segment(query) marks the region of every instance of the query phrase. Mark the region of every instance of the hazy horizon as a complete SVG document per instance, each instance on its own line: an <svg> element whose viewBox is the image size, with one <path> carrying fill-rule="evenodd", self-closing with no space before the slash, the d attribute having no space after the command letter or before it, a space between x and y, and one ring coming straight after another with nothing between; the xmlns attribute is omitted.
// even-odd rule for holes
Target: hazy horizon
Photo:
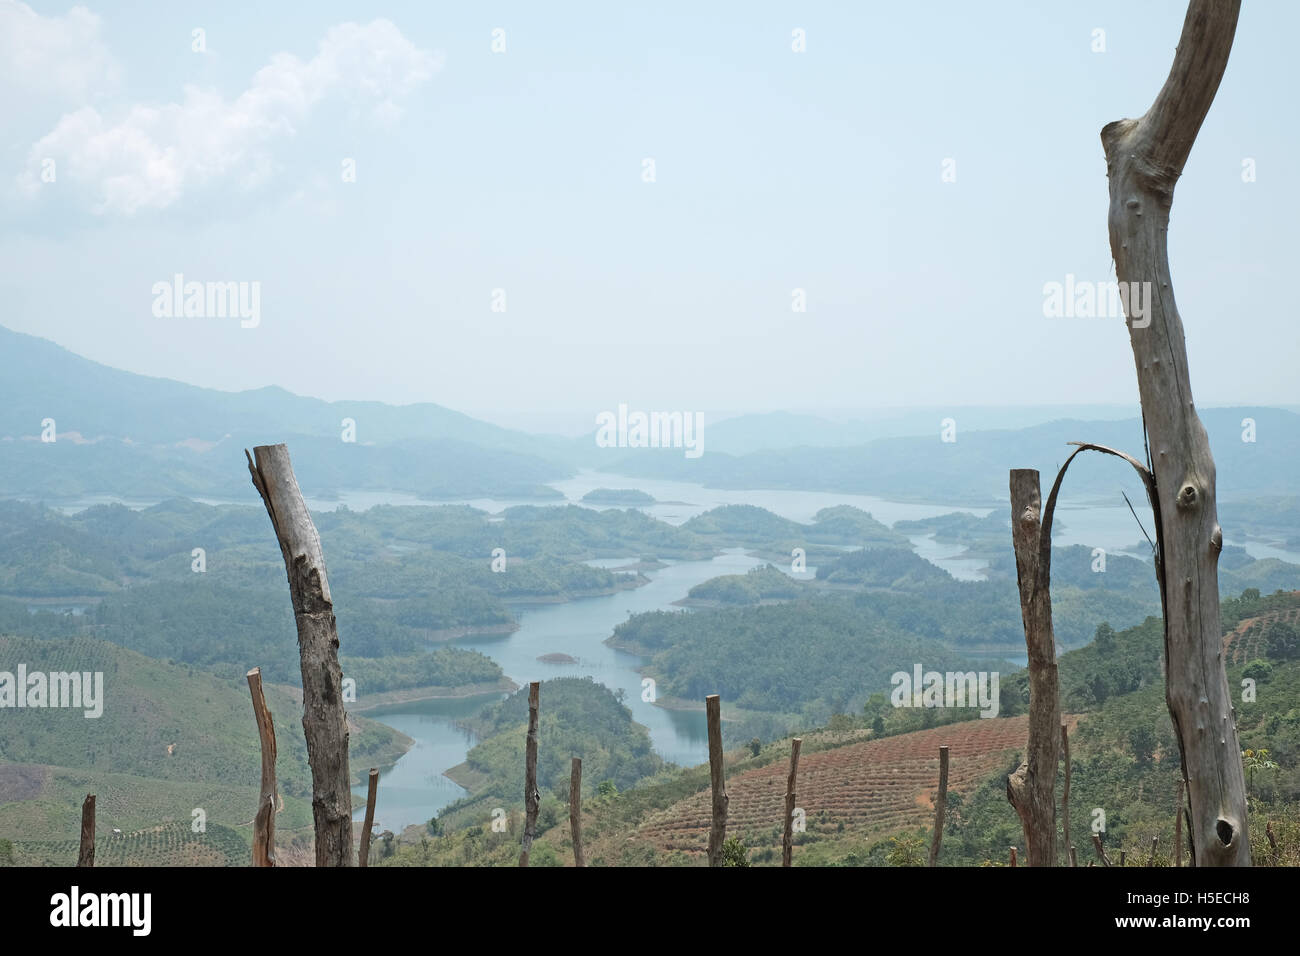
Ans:
<svg viewBox="0 0 1300 956"><path fill-rule="evenodd" d="M485 12L394 2L372 16L337 1L291 10L73 8L0 0L0 31L12 48L0 75L6 146L0 153L5 323L116 368L234 391L274 383L305 396L436 403L495 421L564 422L577 410L615 407L746 410L1043 404L1137 405L1132 355L1121 318L1045 318L1045 285L1113 280L1106 229L1107 185L1098 132L1107 121L1143 113L1166 75L1185 11L1181 2L1099 3L1082 13L1013 3L992 10L944 2L896 9L886 33L871 10L760 4L620 10L581 4L559 13L508 3ZM1291 216L1300 188L1284 171L1300 133L1269 119L1259 89L1294 87L1298 68L1286 51L1300 8L1277 4L1244 11L1226 75L1177 190L1170 256L1200 405L1294 402L1293 350L1268 345L1295 339L1287 307ZM158 282L259 283L258 321L155 316Z"/></svg>

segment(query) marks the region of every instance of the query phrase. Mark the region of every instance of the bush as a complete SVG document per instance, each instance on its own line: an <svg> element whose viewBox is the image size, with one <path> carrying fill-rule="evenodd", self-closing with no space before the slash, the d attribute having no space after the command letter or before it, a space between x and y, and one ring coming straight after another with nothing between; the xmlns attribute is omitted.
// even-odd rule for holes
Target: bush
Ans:
<svg viewBox="0 0 1300 956"><path fill-rule="evenodd" d="M742 841L736 837L730 837L725 840L722 847L722 867L747 867L751 865L748 859L747 850Z"/></svg>

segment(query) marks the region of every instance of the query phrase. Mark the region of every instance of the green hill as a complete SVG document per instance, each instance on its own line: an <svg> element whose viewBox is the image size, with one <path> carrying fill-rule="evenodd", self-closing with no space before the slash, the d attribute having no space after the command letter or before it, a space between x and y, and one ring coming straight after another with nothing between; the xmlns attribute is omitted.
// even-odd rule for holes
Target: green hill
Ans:
<svg viewBox="0 0 1300 956"><path fill-rule="evenodd" d="M0 670L14 672L20 662L31 672L79 671L103 674L103 716L88 719L80 709L30 708L0 710L6 733L0 736L0 837L21 846L32 842L76 840L80 801L88 791L97 794L100 835L109 834L114 826L128 833L176 823L190 828L196 807L205 810L207 828L228 827L247 838L260 782L260 749L248 687L244 676L225 678L187 666L161 662L94 638L50 639L0 637ZM278 748L277 777L285 803L281 826L286 831L311 825L311 781L302 729L300 691L269 683L264 689L275 724ZM369 766L388 766L409 747L409 740L389 727L352 715L350 743L353 778L359 782Z"/></svg>

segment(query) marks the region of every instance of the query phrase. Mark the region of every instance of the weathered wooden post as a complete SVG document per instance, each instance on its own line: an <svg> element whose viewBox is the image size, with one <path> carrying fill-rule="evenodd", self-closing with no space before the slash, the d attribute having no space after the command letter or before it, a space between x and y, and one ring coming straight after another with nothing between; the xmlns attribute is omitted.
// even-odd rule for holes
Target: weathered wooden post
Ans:
<svg viewBox="0 0 1300 956"><path fill-rule="evenodd" d="M379 776L378 768L371 768L368 775L368 792L363 831L360 840L358 860L358 867L368 867L368 861L375 808L377 797L377 787Z"/></svg>
<svg viewBox="0 0 1300 956"><path fill-rule="evenodd" d="M88 794L83 801L78 860L78 867L93 867L95 859L96 800L95 794Z"/></svg>
<svg viewBox="0 0 1300 956"><path fill-rule="evenodd" d="M1025 761L1007 780L1007 797L1021 819L1026 841L1027 862L1030 867L1054 866L1056 862L1056 819L1055 784L1059 761L1061 717L1050 591L1051 531L1052 513L1059 480L1045 510L1041 508L1039 473L1033 469L1013 469L1010 474L1012 528L1030 684L1029 727Z"/></svg>
<svg viewBox="0 0 1300 956"><path fill-rule="evenodd" d="M303 724L313 785L316 866L353 866L351 783L348 759L349 732L342 696L342 674L338 659L339 641L321 542L296 480L286 445L256 446L251 456L246 453L250 474L268 512L285 564L297 628L303 688Z"/></svg>
<svg viewBox="0 0 1300 956"><path fill-rule="evenodd" d="M1061 724L1061 746L1065 770L1062 806L1064 841L1068 857L1068 850L1070 846L1069 803L1071 780L1071 766L1068 729L1067 725ZM1069 865L1074 866L1073 861Z"/></svg>
<svg viewBox="0 0 1300 956"><path fill-rule="evenodd" d="M1010 861L1009 863L1010 867L1018 867L1017 851L1016 847L1013 846L1009 848L1010 852Z"/></svg>
<svg viewBox="0 0 1300 956"><path fill-rule="evenodd" d="M945 745L939 748L939 786L936 804L934 831L929 856L928 865L932 867L936 866L940 850L945 819L949 763L949 747Z"/></svg>
<svg viewBox="0 0 1300 956"><path fill-rule="evenodd" d="M1099 834L1093 832L1092 837L1092 841L1097 855L1104 867L1109 868L1111 864L1104 851L1103 845Z"/></svg>
<svg viewBox="0 0 1300 956"><path fill-rule="evenodd" d="M581 797L582 759L574 756L571 761L570 802L570 828L574 854L575 866L584 868L585 864L582 843Z"/></svg>
<svg viewBox="0 0 1300 956"><path fill-rule="evenodd" d="M709 867L720 867L722 863L722 849L725 839L727 817L728 797L725 789L719 695L706 695L706 708L712 801L712 811L708 850Z"/></svg>
<svg viewBox="0 0 1300 956"><path fill-rule="evenodd" d="M526 741L525 822L519 866L528 867L530 852L536 835L536 826L539 809L540 797L537 787L539 681L530 682L529 693L529 717Z"/></svg>
<svg viewBox="0 0 1300 956"><path fill-rule="evenodd" d="M782 867L792 867L793 829L793 817L797 802L796 785L797 771L802 739L793 737L785 800L785 819L782 846Z"/></svg>
<svg viewBox="0 0 1300 956"><path fill-rule="evenodd" d="M1175 823L1175 845L1174 868L1182 867L1182 825L1185 782L1180 775L1177 788Z"/></svg>
<svg viewBox="0 0 1300 956"><path fill-rule="evenodd" d="M253 823L252 861L255 867L275 867L275 823L277 792L276 766L277 746L272 716L266 704L262 684L260 667L254 667L246 676L250 691L259 737L261 756L261 778L259 804Z"/></svg>

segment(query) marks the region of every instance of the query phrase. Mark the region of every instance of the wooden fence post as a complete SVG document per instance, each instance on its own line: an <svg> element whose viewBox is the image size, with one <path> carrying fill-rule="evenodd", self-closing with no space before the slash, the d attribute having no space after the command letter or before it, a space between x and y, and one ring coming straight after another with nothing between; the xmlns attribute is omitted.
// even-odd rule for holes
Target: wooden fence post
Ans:
<svg viewBox="0 0 1300 956"><path fill-rule="evenodd" d="M277 789L276 769L277 747L272 716L266 704L262 684L260 667L254 667L246 676L250 691L259 737L261 756L261 782L258 808L253 821L252 861L254 867L275 867L275 824Z"/></svg>
<svg viewBox="0 0 1300 956"><path fill-rule="evenodd" d="M368 792L363 831L361 835L358 859L358 867L368 867L368 860L377 794L377 787L379 776L378 768L371 768L368 777Z"/></svg>
<svg viewBox="0 0 1300 956"><path fill-rule="evenodd" d="M96 795L88 794L83 803L78 860L77 867L94 867L95 855L96 805Z"/></svg>
<svg viewBox="0 0 1300 956"><path fill-rule="evenodd" d="M585 862L582 844L581 797L582 759L574 756L571 763L570 800L570 827L575 863L576 867L585 867Z"/></svg>
<svg viewBox="0 0 1300 956"><path fill-rule="evenodd" d="M1068 726L1062 723L1061 728L1061 741L1063 757L1065 767L1062 806L1064 844L1068 851L1071 844L1070 838L1069 813L1069 802L1071 783L1071 765L1069 745ZM1069 865L1074 866L1073 861Z"/></svg>
<svg viewBox="0 0 1300 956"><path fill-rule="evenodd" d="M1030 469L1012 469L1009 484L1012 518L1012 532L1029 676L1029 730L1024 762L1007 779L1007 797L1021 819L1026 842L1026 859L1030 867L1051 867L1057 863L1055 786L1059 763L1061 715L1050 589L1051 538L1053 511L1060 480L1054 485L1046 507L1042 507L1038 471Z"/></svg>
<svg viewBox="0 0 1300 956"><path fill-rule="evenodd" d="M945 819L949 763L949 747L945 745L939 747L939 787L936 802L934 831L929 856L928 865L932 867L936 866L940 850Z"/></svg>
<svg viewBox="0 0 1300 956"><path fill-rule="evenodd" d="M712 801L711 825L708 848L709 867L718 867L722 865L722 849L725 839L727 817L728 797L725 788L720 713L720 698L717 694L706 696L706 708Z"/></svg>
<svg viewBox="0 0 1300 956"><path fill-rule="evenodd" d="M792 745L785 801L785 818L782 848L782 867L792 867L793 829L793 814L796 808L797 797L796 792L796 784L798 763L801 748L802 738L796 737L792 739Z"/></svg>
<svg viewBox="0 0 1300 956"><path fill-rule="evenodd" d="M1009 863L1010 867L1018 867L1017 854L1017 848L1013 846L1009 848L1010 852L1010 861Z"/></svg>
<svg viewBox="0 0 1300 956"><path fill-rule="evenodd" d="M529 688L529 717L526 741L525 818L525 825L519 862L519 867L528 867L531 848L536 835L536 829L540 800L537 783L539 690L540 682L532 681Z"/></svg>
<svg viewBox="0 0 1300 956"><path fill-rule="evenodd" d="M1092 841L1096 852L1104 867L1110 867L1111 864L1104 851L1100 835L1095 832L1092 836Z"/></svg>
<svg viewBox="0 0 1300 956"><path fill-rule="evenodd" d="M353 866L351 783L349 768L349 734L342 693L342 675L338 657L339 639L321 543L297 482L286 445L256 446L251 456L246 452L250 474L268 512L285 563L297 629L303 688L303 724L312 779L316 866Z"/></svg>
<svg viewBox="0 0 1300 956"><path fill-rule="evenodd" d="M1178 783L1177 792L1175 823L1175 846L1174 867L1182 867L1182 828L1184 793L1185 780L1180 776Z"/></svg>

